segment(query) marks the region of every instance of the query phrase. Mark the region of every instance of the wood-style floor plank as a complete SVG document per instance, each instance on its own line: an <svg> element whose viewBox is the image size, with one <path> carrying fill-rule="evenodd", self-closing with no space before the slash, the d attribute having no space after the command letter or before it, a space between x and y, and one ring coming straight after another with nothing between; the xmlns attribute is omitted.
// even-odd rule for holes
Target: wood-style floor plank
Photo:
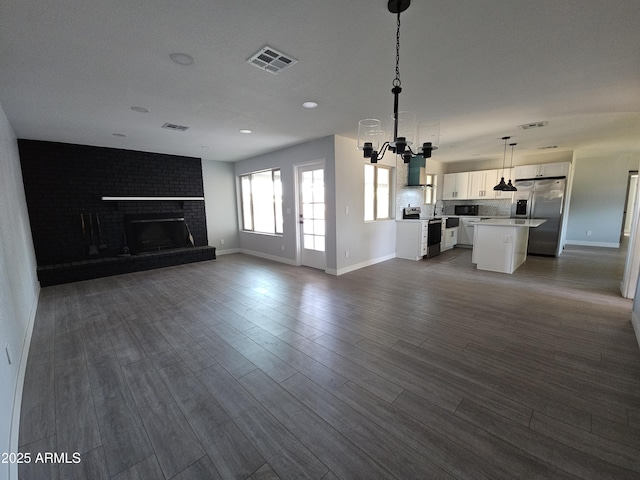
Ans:
<svg viewBox="0 0 640 480"><path fill-rule="evenodd" d="M181 480L228 478L265 480L309 478L327 480L362 478L549 479L640 478L640 349L630 322L631 302L618 294L625 258L623 250L570 246L559 258L531 257L512 275L479 271L470 263L471 251L456 248L426 261L390 260L337 277L310 268L290 266L240 254L226 255L216 260L44 288L41 293L25 377L21 416L20 450L31 453L81 451L81 464L27 464L19 466L19 477L24 480L69 478Z"/></svg>
<svg viewBox="0 0 640 480"><path fill-rule="evenodd" d="M149 359L123 366L123 372L138 408L143 423L155 452L157 460L166 477L170 478L205 455L200 443L155 369Z"/></svg>
<svg viewBox="0 0 640 480"><path fill-rule="evenodd" d="M110 474L115 475L151 456L154 452L143 425L132 395L127 385L116 355L112 354L99 357L92 357L88 362L89 379L93 395L103 447Z"/></svg>

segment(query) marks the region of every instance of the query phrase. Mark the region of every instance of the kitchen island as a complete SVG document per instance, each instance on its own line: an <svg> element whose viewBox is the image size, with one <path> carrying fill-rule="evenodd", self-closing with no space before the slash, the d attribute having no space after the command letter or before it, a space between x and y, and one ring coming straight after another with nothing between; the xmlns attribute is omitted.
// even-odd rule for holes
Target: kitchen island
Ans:
<svg viewBox="0 0 640 480"><path fill-rule="evenodd" d="M529 234L529 229L537 227L545 222L545 219L486 219L475 223L474 238L472 256L472 261L478 269L511 274L526 260Z"/></svg>

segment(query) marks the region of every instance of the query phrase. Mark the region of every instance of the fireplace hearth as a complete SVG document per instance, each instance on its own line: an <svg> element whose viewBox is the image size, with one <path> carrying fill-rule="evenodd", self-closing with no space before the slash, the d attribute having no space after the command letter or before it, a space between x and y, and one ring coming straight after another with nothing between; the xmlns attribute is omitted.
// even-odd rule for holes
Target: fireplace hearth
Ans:
<svg viewBox="0 0 640 480"><path fill-rule="evenodd" d="M184 217L182 213L169 212L163 213L125 215L125 223L127 235L127 243L131 254L138 254L148 252L155 252L168 249L183 248L187 246L187 237Z"/></svg>

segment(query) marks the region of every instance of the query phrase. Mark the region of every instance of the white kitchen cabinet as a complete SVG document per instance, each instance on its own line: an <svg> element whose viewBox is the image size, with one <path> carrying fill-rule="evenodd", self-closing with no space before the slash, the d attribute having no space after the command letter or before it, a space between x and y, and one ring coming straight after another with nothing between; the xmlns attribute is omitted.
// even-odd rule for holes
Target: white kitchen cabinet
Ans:
<svg viewBox="0 0 640 480"><path fill-rule="evenodd" d="M411 260L420 260L427 254L428 240L427 242L428 232L428 221L412 220L396 221L396 257Z"/></svg>
<svg viewBox="0 0 640 480"><path fill-rule="evenodd" d="M441 251L451 250L458 242L458 233L459 227L453 227L451 228L443 228L443 232L441 246Z"/></svg>
<svg viewBox="0 0 640 480"><path fill-rule="evenodd" d="M491 199L495 198L493 187L497 184L498 180L496 179L498 170L486 170L469 172L469 178L468 199Z"/></svg>
<svg viewBox="0 0 640 480"><path fill-rule="evenodd" d="M469 176L469 172L461 172L457 173L444 174L443 189L443 200L460 200L468 198Z"/></svg>
<svg viewBox="0 0 640 480"><path fill-rule="evenodd" d="M460 224L458 229L457 240L457 245L471 246L473 245L474 233L474 227L476 222L480 221L480 217L476 216L471 217L460 217Z"/></svg>
<svg viewBox="0 0 640 480"><path fill-rule="evenodd" d="M525 179L543 177L547 177L568 176L570 166L570 162L559 162L553 163L519 166L514 167L515 172L514 175L516 179Z"/></svg>

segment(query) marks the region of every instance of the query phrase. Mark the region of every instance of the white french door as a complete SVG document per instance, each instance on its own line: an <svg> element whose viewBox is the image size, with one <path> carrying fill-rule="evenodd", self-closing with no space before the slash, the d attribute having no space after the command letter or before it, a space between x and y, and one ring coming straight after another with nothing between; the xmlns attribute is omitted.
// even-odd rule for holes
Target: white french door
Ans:
<svg viewBox="0 0 640 480"><path fill-rule="evenodd" d="M298 186L299 240L301 264L307 266L324 270L326 266L325 247L325 196L324 163L318 163L310 165L298 166Z"/></svg>

